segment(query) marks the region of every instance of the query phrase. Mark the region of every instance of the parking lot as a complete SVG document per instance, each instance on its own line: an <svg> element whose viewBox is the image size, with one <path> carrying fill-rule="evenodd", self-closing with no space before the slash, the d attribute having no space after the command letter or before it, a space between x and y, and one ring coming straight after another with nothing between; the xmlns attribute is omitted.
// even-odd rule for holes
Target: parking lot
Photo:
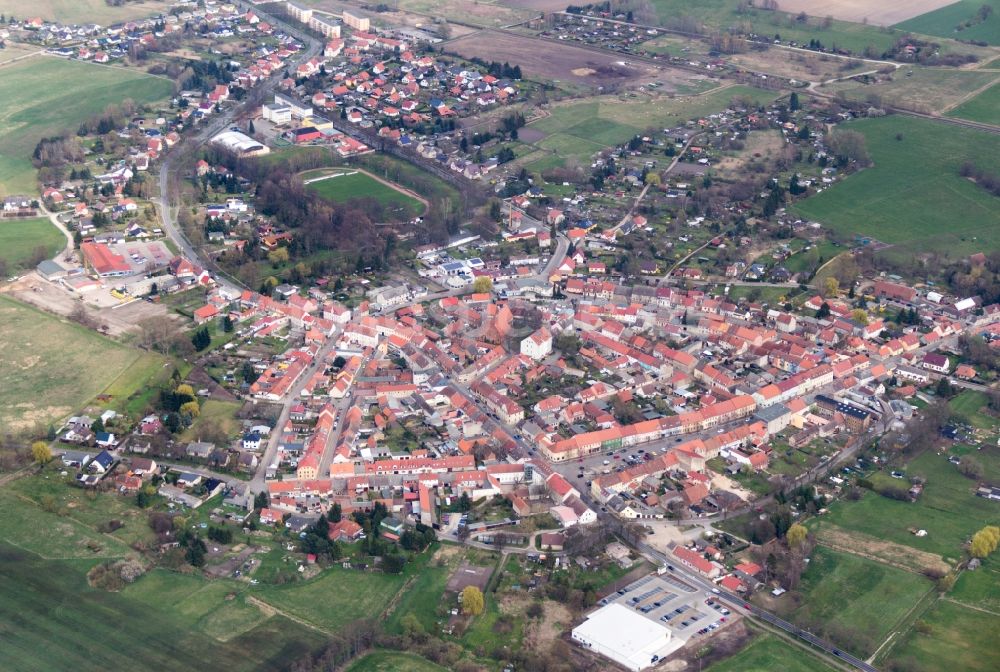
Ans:
<svg viewBox="0 0 1000 672"><path fill-rule="evenodd" d="M717 601L712 594L707 594L669 574L644 577L600 601L600 606L618 603L636 611L651 620L670 629L675 639L687 640L708 634L717 629L732 616L729 609Z"/></svg>

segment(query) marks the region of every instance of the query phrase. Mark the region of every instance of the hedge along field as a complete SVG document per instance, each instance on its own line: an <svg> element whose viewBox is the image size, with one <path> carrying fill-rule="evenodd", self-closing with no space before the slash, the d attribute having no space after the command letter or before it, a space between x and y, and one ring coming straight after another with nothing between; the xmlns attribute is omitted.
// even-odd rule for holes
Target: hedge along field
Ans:
<svg viewBox="0 0 1000 672"><path fill-rule="evenodd" d="M80 123L109 106L130 99L139 104L163 100L173 92L173 83L167 79L155 77L139 72L41 55L7 66L0 71L0 152L0 194L24 193L31 194L37 191L34 168L31 163L31 154L40 139L67 131L75 133Z"/></svg>
<svg viewBox="0 0 1000 672"><path fill-rule="evenodd" d="M863 133L874 165L797 204L793 209L800 216L819 222L843 237L869 236L894 246L883 252L903 258L930 251L954 257L995 249L1000 245L1000 227L996 226L997 198L959 174L960 166L967 160L983 168L996 167L1000 146L1000 136L916 118L893 115L885 118L860 120L841 127Z"/></svg>

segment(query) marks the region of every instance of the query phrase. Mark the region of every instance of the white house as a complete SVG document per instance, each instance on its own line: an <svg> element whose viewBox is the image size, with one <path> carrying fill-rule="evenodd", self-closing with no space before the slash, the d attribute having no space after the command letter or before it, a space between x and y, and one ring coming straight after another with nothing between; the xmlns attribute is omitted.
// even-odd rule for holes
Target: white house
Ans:
<svg viewBox="0 0 1000 672"><path fill-rule="evenodd" d="M520 353L535 360L541 360L548 356L552 351L552 336L547 328L542 327L521 341L520 346Z"/></svg>

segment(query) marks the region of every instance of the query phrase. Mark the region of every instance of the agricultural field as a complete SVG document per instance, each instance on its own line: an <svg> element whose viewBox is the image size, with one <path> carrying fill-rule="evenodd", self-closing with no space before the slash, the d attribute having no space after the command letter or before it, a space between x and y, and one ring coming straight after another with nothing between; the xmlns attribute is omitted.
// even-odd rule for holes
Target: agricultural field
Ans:
<svg viewBox="0 0 1000 672"><path fill-rule="evenodd" d="M355 661L347 668L345 672L445 672L446 668L440 666L416 655L412 654L394 651L377 651L361 657Z"/></svg>
<svg viewBox="0 0 1000 672"><path fill-rule="evenodd" d="M858 502L844 501L833 503L828 514L809 523L821 541L827 533L849 537L858 532L865 539L873 539L883 544L897 545L939 557L951 565L962 557L962 547L971 534L985 525L1000 523L1000 508L994 503L973 495L974 482L961 475L945 456L928 451L908 463L903 469L908 477L923 477L927 479L922 495L916 502L897 501L868 491ZM918 537L910 531L925 529L927 536ZM878 548L872 548L869 554L879 556ZM859 542L855 545L860 549L864 545Z"/></svg>
<svg viewBox="0 0 1000 672"><path fill-rule="evenodd" d="M1000 650L996 645L996 633L1000 631L1000 617L997 613L971 609L944 598L938 600L928 611L923 614L915 627L890 652L889 661L894 664L894 669L904 669L916 672L937 672L941 670L959 670L971 672L990 672L1000 668Z"/></svg>
<svg viewBox="0 0 1000 672"><path fill-rule="evenodd" d="M947 116L973 121L1000 125L1000 82L997 82L974 97L948 111Z"/></svg>
<svg viewBox="0 0 1000 672"><path fill-rule="evenodd" d="M948 598L976 609L984 609L1000 615L1000 558L994 555L983 560L981 567L973 571L963 571Z"/></svg>
<svg viewBox="0 0 1000 672"><path fill-rule="evenodd" d="M6 297L0 298L0 369L8 372L0 396L0 423L12 430L31 429L37 424L45 425L69 415L106 388L142 356L142 352L124 346L81 326L57 318Z"/></svg>
<svg viewBox="0 0 1000 672"><path fill-rule="evenodd" d="M887 49L901 32L881 29L877 26L838 20L834 20L829 27L824 27L823 22L829 11L810 18L804 23L797 21L795 15L786 11L769 11L753 9L743 15L736 10L740 4L738 0L705 0L694 4L686 0L650 0L663 26L689 29L691 22L702 25L709 29L723 29L737 25L747 26L752 32L763 35L780 35L781 40L805 44L814 39L818 40L825 46L848 50L856 54L862 54L868 47L878 55ZM785 10L785 4L779 2L779 7Z"/></svg>
<svg viewBox="0 0 1000 672"><path fill-rule="evenodd" d="M801 12L817 17L831 16L836 19L849 22L873 24L879 26L889 26L940 8L955 1L953 0L881 0L875 4L868 0L783 0L779 6L782 11L794 14Z"/></svg>
<svg viewBox="0 0 1000 672"><path fill-rule="evenodd" d="M47 20L52 20L67 24L97 23L104 26L139 18L143 18L165 13L172 3L162 0L143 0L122 3L118 6L112 6L105 0L38 0L27 5L21 0L0 0L0 12L9 18L23 19L37 16Z"/></svg>
<svg viewBox="0 0 1000 672"><path fill-rule="evenodd" d="M832 672L833 668L828 666L799 646L792 645L774 635L768 634L759 634L744 648L739 653L708 668L707 672L771 672L777 670L784 672Z"/></svg>
<svg viewBox="0 0 1000 672"><path fill-rule="evenodd" d="M859 556L833 551L819 545L813 553L807 570L803 573L798 591L802 595L801 605L791 615L793 620L809 628L843 633L851 639L852 645L840 644L856 655L871 655L916 603L931 590L933 584L921 575L888 566Z"/></svg>
<svg viewBox="0 0 1000 672"><path fill-rule="evenodd" d="M66 244L66 237L46 218L34 218L30 219L0 221L0 259L5 265L7 275L18 270L31 268L33 262L54 257Z"/></svg>
<svg viewBox="0 0 1000 672"><path fill-rule="evenodd" d="M1000 150L1000 136L949 126L915 118L893 117L852 122L844 127L864 134L874 165L819 194L797 204L793 209L798 215L822 223L840 237L869 236L894 246L882 253L904 258L931 251L955 257L995 248L1000 242L1000 232L995 225L996 198L958 174L961 164L968 159L981 166L995 165L995 158ZM948 209L941 209L940 203L949 203Z"/></svg>
<svg viewBox="0 0 1000 672"><path fill-rule="evenodd" d="M366 172L355 170L341 170L319 169L302 174L307 183L308 188L317 192L321 197L336 202L344 202L354 199L372 198L383 205L393 220L406 220L419 215L424 211L427 204L415 195L376 178Z"/></svg>
<svg viewBox="0 0 1000 672"><path fill-rule="evenodd" d="M0 100L5 101L0 116L0 194L36 192L35 172L29 159L40 138L68 131L74 132L80 123L108 106L129 99L141 104L163 100L173 92L173 84L169 80L119 68L113 68L44 56L39 56L5 66L0 81ZM47 82L45 87L36 86L36 82Z"/></svg>
<svg viewBox="0 0 1000 672"><path fill-rule="evenodd" d="M993 45L1000 45L1000 0L961 0L952 2L934 11L928 12L896 25L898 29L929 35L968 41L981 41ZM977 14L980 8L985 5L992 8L992 12L985 21L978 21ZM967 21L973 25L966 26ZM956 30L960 25L962 30Z"/></svg>
<svg viewBox="0 0 1000 672"><path fill-rule="evenodd" d="M997 79L998 73L978 70L962 70L906 66L893 73L891 80L867 85L851 80L844 81L825 87L825 91L842 93L847 99L857 101L875 101L879 104L891 105L924 113L943 112L963 102L968 97Z"/></svg>
<svg viewBox="0 0 1000 672"><path fill-rule="evenodd" d="M189 670L206 666L219 670L267 670L286 663L318 647L323 641L316 633L279 616L249 611L237 582L210 584L202 579L156 570L118 594L88 587L86 573L95 560L47 561L10 545L0 543L0 619L4 624L4 646L0 648L0 668L7 670L75 669L82 672L124 669Z"/></svg>

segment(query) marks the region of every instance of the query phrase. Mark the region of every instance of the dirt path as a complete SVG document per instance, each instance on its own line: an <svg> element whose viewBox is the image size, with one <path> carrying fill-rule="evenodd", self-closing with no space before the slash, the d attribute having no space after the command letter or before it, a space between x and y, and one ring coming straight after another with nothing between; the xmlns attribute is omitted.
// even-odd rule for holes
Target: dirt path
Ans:
<svg viewBox="0 0 1000 672"><path fill-rule="evenodd" d="M254 596L248 595L246 597L247 603L256 606L264 613L270 616L277 614L306 627L329 636L334 634L333 632L319 627L312 623L278 608Z"/></svg>
<svg viewBox="0 0 1000 672"><path fill-rule="evenodd" d="M58 218L57 214L49 211L41 201L39 201L39 209L50 221L54 226L62 232L66 239L67 243L63 255L66 259L75 257L75 244L72 234Z"/></svg>
<svg viewBox="0 0 1000 672"><path fill-rule="evenodd" d="M943 107L939 112L939 113L943 115L947 113L996 85L1000 81L1000 77L991 80L986 84L966 94L957 100Z"/></svg>

